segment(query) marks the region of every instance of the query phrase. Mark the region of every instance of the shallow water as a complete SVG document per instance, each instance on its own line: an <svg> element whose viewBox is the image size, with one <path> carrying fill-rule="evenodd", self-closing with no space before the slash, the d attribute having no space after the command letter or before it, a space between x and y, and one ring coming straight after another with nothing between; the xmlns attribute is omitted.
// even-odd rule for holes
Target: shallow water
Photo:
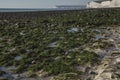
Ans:
<svg viewBox="0 0 120 80"><path fill-rule="evenodd" d="M98 40L102 38L103 37L102 32L101 30L97 29L92 29L93 32L97 32L98 33L94 36L96 40Z"/></svg>
<svg viewBox="0 0 120 80"><path fill-rule="evenodd" d="M96 36L95 34L95 39L98 40L102 38L102 35L101 34L97 34Z"/></svg>
<svg viewBox="0 0 120 80"><path fill-rule="evenodd" d="M77 28L73 28L66 31L70 32L78 32L80 30Z"/></svg>
<svg viewBox="0 0 120 80"><path fill-rule="evenodd" d="M5 78L7 78L9 80L13 80L14 78L12 72L9 70L15 69L15 66L5 67L0 66L0 71L3 71L7 73L2 76L0 76L0 79Z"/></svg>
<svg viewBox="0 0 120 80"><path fill-rule="evenodd" d="M0 8L0 12L28 12L41 11L56 11L60 10L58 11L63 10L81 10L86 9L86 6L78 9L73 8L75 9L69 8L34 8L36 9L32 8L34 9L30 8L26 9L27 8Z"/></svg>
<svg viewBox="0 0 120 80"><path fill-rule="evenodd" d="M18 61L22 59L22 56L17 56L13 59L16 60Z"/></svg>
<svg viewBox="0 0 120 80"><path fill-rule="evenodd" d="M53 42L49 44L48 47L57 47L57 42Z"/></svg>

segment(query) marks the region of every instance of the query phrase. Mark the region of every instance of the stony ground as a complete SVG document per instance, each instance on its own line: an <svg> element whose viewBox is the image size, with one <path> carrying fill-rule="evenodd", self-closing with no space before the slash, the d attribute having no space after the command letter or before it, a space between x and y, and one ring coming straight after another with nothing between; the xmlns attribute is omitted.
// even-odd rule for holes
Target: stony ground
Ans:
<svg viewBox="0 0 120 80"><path fill-rule="evenodd" d="M111 47L109 48L111 49L107 50L107 54L103 59L101 63L97 68L96 73L97 71L97 74L94 79L95 80L120 80L120 27L119 27L115 29L112 28L108 29L107 33L110 33L106 35L105 36L106 40L108 40L111 45L112 43L114 47L113 48Z"/></svg>
<svg viewBox="0 0 120 80"><path fill-rule="evenodd" d="M104 31L103 29L104 33L102 34L101 35L101 40L109 43L111 46L108 46L107 49L95 49L95 52L100 55L102 56L101 59L101 61L99 65L97 66L96 66L90 70L91 72L90 76L89 77L90 80L120 80L120 27L109 27Z"/></svg>
<svg viewBox="0 0 120 80"><path fill-rule="evenodd" d="M100 57L100 61L99 65L96 65L92 66L88 64L89 65L78 67L81 71L86 72L83 75L82 74L80 79L69 79L72 80L120 80L120 26L116 27L117 26L113 26L111 27L104 28L104 27L98 30L98 29L96 30L100 32L97 36L96 40L101 40L101 42L103 42L110 43L108 44L110 45L105 48L99 48L95 49L97 48L94 49L94 45L95 46L99 44L95 43L90 47L86 47L85 49L91 51L93 51L102 57ZM69 80L64 78L66 77L63 77L66 75L61 75L54 78L51 78L51 80Z"/></svg>
<svg viewBox="0 0 120 80"><path fill-rule="evenodd" d="M51 12L29 13L0 13L0 17L4 19L0 21L0 80L120 80L120 25L120 9L102 9L98 10L94 10L76 11L59 13L59 11L57 12Z"/></svg>
<svg viewBox="0 0 120 80"><path fill-rule="evenodd" d="M15 67L11 67L6 69L2 68L8 72L9 73L5 76L8 76L10 80L13 80L12 76L16 80L66 80L70 79L68 80L120 80L120 26L112 26L110 27L103 27L95 29L93 29L99 33L95 35L96 42L92 43L91 46L85 46L85 50L91 51L94 52L100 56L99 60L100 60L99 64L97 65L92 66L88 64L87 64L83 66L78 66L77 69L85 73L78 79L77 77L77 79L73 78L73 79L71 78L69 79L69 77L66 79L66 75L65 74L63 75L54 76L42 78L40 79L39 77L37 78L25 78L27 73L19 74L15 74L11 76L8 75L11 75L9 69L11 69ZM101 47L95 47L99 45L99 46L102 45L102 43L107 44ZM75 75L77 74L70 73L68 74L76 76ZM100 41L100 43L97 42ZM103 47L105 48L102 48ZM41 76L41 73L40 74Z"/></svg>

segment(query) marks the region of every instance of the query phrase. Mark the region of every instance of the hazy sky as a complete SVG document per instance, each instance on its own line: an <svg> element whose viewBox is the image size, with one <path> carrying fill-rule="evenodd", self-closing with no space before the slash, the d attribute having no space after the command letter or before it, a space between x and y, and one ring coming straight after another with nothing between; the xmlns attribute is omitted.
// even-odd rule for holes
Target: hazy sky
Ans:
<svg viewBox="0 0 120 80"><path fill-rule="evenodd" d="M50 8L55 6L56 5L83 5L92 0L0 0L0 8Z"/></svg>

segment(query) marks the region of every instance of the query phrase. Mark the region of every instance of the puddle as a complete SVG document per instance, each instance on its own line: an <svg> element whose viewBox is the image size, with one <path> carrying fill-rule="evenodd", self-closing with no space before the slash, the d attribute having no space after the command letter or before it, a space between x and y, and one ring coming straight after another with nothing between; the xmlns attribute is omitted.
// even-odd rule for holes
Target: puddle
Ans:
<svg viewBox="0 0 120 80"><path fill-rule="evenodd" d="M49 44L48 47L57 47L57 45L58 47L57 42L53 42Z"/></svg>
<svg viewBox="0 0 120 80"><path fill-rule="evenodd" d="M111 47L110 47L107 49L105 50L108 52L116 50L115 46Z"/></svg>
<svg viewBox="0 0 120 80"><path fill-rule="evenodd" d="M108 52L104 50L97 48L99 49L95 49L94 51L98 56L99 54L99 60L102 60L103 59L105 55L107 55Z"/></svg>
<svg viewBox="0 0 120 80"><path fill-rule="evenodd" d="M12 74L11 70L16 68L15 67L15 66L3 67L0 66L0 71L3 71L7 73L2 76L0 76L0 79L5 78L7 78L9 80L14 80L13 74Z"/></svg>
<svg viewBox="0 0 120 80"><path fill-rule="evenodd" d="M18 33L22 36L26 35L22 32Z"/></svg>
<svg viewBox="0 0 120 80"><path fill-rule="evenodd" d="M101 30L97 29L93 29L92 31L95 31L101 34Z"/></svg>
<svg viewBox="0 0 120 80"><path fill-rule="evenodd" d="M1 67L0 65L0 70L5 72L7 73L2 76L0 76L0 79L7 78L9 80L39 80L34 78L32 78L34 79L30 78L29 79L25 76L26 74L27 73L15 74L10 70L15 69L17 68L15 66L5 67Z"/></svg>
<svg viewBox="0 0 120 80"><path fill-rule="evenodd" d="M3 71L8 72L12 72L10 71L17 68L15 66L3 67L0 66L0 70Z"/></svg>
<svg viewBox="0 0 120 80"><path fill-rule="evenodd" d="M99 60L101 60L102 61L104 57L108 55L108 53L106 52L103 53L99 55Z"/></svg>
<svg viewBox="0 0 120 80"><path fill-rule="evenodd" d="M101 34L97 34L96 36L95 34L95 39L98 40L102 38L102 35Z"/></svg>
<svg viewBox="0 0 120 80"><path fill-rule="evenodd" d="M69 52L78 50L80 48L74 48L72 49L68 49L70 50L66 51L65 55L67 55Z"/></svg>
<svg viewBox="0 0 120 80"><path fill-rule="evenodd" d="M3 79L4 77L7 78L9 80L14 80L14 78L11 73L6 73L8 74L3 75Z"/></svg>
<svg viewBox="0 0 120 80"><path fill-rule="evenodd" d="M97 29L92 29L93 33L94 31L98 33L94 36L96 40L98 40L102 38L103 38L101 30Z"/></svg>
<svg viewBox="0 0 120 80"><path fill-rule="evenodd" d="M77 28L73 28L66 31L70 32L78 32L80 30Z"/></svg>
<svg viewBox="0 0 120 80"><path fill-rule="evenodd" d="M17 56L13 59L18 61L22 59L22 57L21 56Z"/></svg>
<svg viewBox="0 0 120 80"><path fill-rule="evenodd" d="M83 28L79 29L82 31L80 32L84 32L84 29Z"/></svg>

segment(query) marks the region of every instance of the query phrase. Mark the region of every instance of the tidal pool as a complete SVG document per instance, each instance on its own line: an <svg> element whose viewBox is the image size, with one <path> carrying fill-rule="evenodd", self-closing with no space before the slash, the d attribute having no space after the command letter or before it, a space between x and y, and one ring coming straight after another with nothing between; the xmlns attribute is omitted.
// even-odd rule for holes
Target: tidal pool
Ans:
<svg viewBox="0 0 120 80"><path fill-rule="evenodd" d="M48 47L57 47L57 45L58 47L57 42L53 42L49 44Z"/></svg>
<svg viewBox="0 0 120 80"><path fill-rule="evenodd" d="M13 59L16 60L18 61L22 59L22 56L17 56Z"/></svg>
<svg viewBox="0 0 120 80"><path fill-rule="evenodd" d="M77 28L73 28L66 31L70 32L78 32L80 30Z"/></svg>
<svg viewBox="0 0 120 80"><path fill-rule="evenodd" d="M13 74L11 70L15 69L17 67L13 66L5 67L0 66L0 71L4 71L6 73L2 76L0 76L0 80L1 79L5 78L9 80L14 80Z"/></svg>

